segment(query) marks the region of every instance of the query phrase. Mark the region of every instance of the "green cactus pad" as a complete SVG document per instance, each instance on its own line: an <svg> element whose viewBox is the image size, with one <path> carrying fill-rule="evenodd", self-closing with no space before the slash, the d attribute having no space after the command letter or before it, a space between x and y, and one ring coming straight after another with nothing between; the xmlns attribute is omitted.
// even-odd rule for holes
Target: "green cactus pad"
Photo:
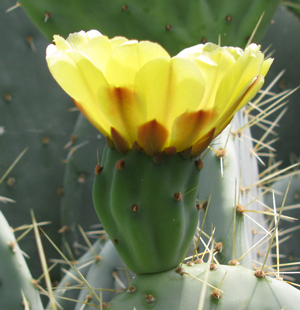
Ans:
<svg viewBox="0 0 300 310"><path fill-rule="evenodd" d="M26 309L22 295L22 292L27 303L27 309L36 310L42 310L43 308L39 294L36 286L34 285L33 280L22 253L17 243L13 233L4 216L0 210L0 310L9 310Z"/></svg>
<svg viewBox="0 0 300 310"><path fill-rule="evenodd" d="M197 310L200 300L204 297L204 305L203 310L240 310L244 309L251 310L294 310L299 309L300 299L300 291L285 282L269 277L261 278L257 278L253 271L242 266L235 266L217 265L217 270L206 270L211 266L206 263L191 266L183 265L183 274L179 274L175 269L165 272L157 274L143 275L137 275L131 284L130 289L118 295L113 299L109 308L111 310L125 310L140 309L165 310L169 309L176 310ZM208 278L207 283L217 288L222 283L220 288L223 292L216 290L210 286L206 286L206 294L201 298L201 293L204 287L203 281L205 281L206 271L208 271Z"/></svg>
<svg viewBox="0 0 300 310"><path fill-rule="evenodd" d="M187 47L208 41L217 43L220 35L222 45L232 45L244 47L260 17L264 13L264 17L257 31L254 41L259 41L263 35L272 18L281 0L202 0L196 1L166 0L146 0L142 1L136 0L116 0L112 1L94 0L43 0L21 0L20 2L25 11L47 38L51 41L54 34L65 36L72 32L95 29L111 37L121 35L133 39L145 39L161 43L172 55Z"/></svg>
<svg viewBox="0 0 300 310"><path fill-rule="evenodd" d="M284 5L286 5L286 6L300 17L300 0L292 0L290 1L285 1Z"/></svg>
<svg viewBox="0 0 300 310"><path fill-rule="evenodd" d="M130 270L137 274L158 272L168 270L178 265L184 258L196 229L198 218L198 212L196 202L200 172L199 168L195 165L195 159L184 159L179 153L170 157L164 156L162 163L154 163L152 159L143 152L136 153L132 150L123 156L115 149L111 149L107 147L104 151L101 166L98 167L94 184L93 197L96 211L108 235L115 245L118 252Z"/></svg>
<svg viewBox="0 0 300 310"><path fill-rule="evenodd" d="M204 163L205 163L200 181L200 187L198 196L200 201L206 200L211 196L206 219L204 225L204 231L210 233L212 225L215 229L214 239L218 242L222 242L223 246L222 251L217 254L218 261L222 264L227 264L230 260L239 258L249 249L249 243L247 239L247 233L244 221L244 216L236 213L235 240L235 257L233 257L234 216L235 208L238 202L237 197L237 189L240 172L239 169L239 163L236 154L235 147L235 143L230 134L231 127L228 127L218 138L213 146L219 153L211 151L205 156ZM241 262L242 265L251 268L252 264L251 255L247 255ZM223 163L223 176L221 169L221 159ZM222 149L226 144L226 150ZM228 135L230 135L228 141L227 140Z"/></svg>

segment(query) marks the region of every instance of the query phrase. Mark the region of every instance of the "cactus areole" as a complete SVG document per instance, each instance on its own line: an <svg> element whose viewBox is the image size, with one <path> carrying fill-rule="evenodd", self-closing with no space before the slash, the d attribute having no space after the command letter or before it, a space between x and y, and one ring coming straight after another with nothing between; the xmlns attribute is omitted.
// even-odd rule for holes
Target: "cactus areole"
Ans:
<svg viewBox="0 0 300 310"><path fill-rule="evenodd" d="M97 165L93 194L96 211L105 229L127 266L137 274L158 272L168 270L176 266L183 260L196 229L198 218L196 204L197 191L202 163L198 157L215 137L219 135L232 119L234 114L250 100L263 85L264 79L273 59L265 60L257 45L251 44L244 50L232 47L223 47L210 43L197 45L184 50L172 58L160 45L147 41L128 40L123 37L108 38L94 29L86 33L82 31L70 35L66 40L59 36L54 36L55 45L49 45L46 58L51 73L63 89L73 98L76 105L97 129L107 138L108 144L103 156L102 163Z"/></svg>

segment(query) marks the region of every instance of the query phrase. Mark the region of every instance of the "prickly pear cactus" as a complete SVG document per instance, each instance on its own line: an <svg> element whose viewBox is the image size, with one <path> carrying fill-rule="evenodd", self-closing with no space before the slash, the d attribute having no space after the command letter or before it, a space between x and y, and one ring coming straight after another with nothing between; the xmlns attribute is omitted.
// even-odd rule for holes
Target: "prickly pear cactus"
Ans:
<svg viewBox="0 0 300 310"><path fill-rule="evenodd" d="M294 310L298 309L300 300L300 295L297 289L282 281L270 277L259 278L254 275L254 272L242 266L211 265L206 263L190 266L184 265L178 270L174 269L169 271L156 274L146 275L137 275L132 282L131 287L127 290L115 297L111 303L109 309L114 310L151 309L193 310L198 309L199 304L204 304L201 309L205 310L218 309L230 309L235 310L246 309L250 310L265 309L279 310L284 309L289 309ZM201 294L203 290L206 290L205 296Z"/></svg>
<svg viewBox="0 0 300 310"><path fill-rule="evenodd" d="M95 28L110 36L122 34L130 38L145 39L161 42L172 55L184 48L207 40L217 42L220 33L221 45L239 45L244 47L252 31L263 11L266 11L254 41L258 40L262 35L280 1L223 1L221 6L218 1L199 1L188 5L173 1L149 2L128 1L126 4L119 2L109 6L103 2L86 1L64 2L45 1L37 3L32 0L21 0L22 6L51 40L54 32L66 36L72 31ZM263 300L269 301L272 309L294 308L289 299L297 304L298 296L294 289L278 281L269 279L256 279L250 271L237 266L227 266L219 265L220 274L216 271L217 275L215 285L225 286L224 291L229 292L228 299L223 296L217 302L208 293L205 297L205 308L210 304L210 308L241 309L231 302L237 295L241 297L240 301L251 309L258 309L269 306L257 301L263 297L244 294L254 287L259 287L265 295ZM137 275L135 284L129 291L118 296L112 303L113 309L124 309L140 308L163 309L187 309L185 305L196 305L191 309L196 309L200 298L200 286L196 291L191 288L191 284L187 283L186 290L194 293L185 295L171 293L167 288L175 287L175 292L179 292L186 283L186 274L175 274L185 281L172 278L171 281L163 279L166 273L153 275L156 284L151 283L152 275ZM64 239L75 250L77 241L76 226L78 219L82 217L80 200L84 191L84 181L91 178L91 162L84 162L87 148L81 147L85 140L84 137L88 131L85 126L78 125L76 129L79 139L73 142L73 146L77 147L75 152L70 154L65 180L66 195L62 204L62 215ZM239 196L232 192L235 181L243 187L249 184L248 171L242 173L242 180L239 182L239 168L247 164L257 179L256 163L254 158L245 153L231 135L224 157L224 183L220 174L220 159L213 158L216 162L211 172L205 175L209 180L211 173L215 176L213 180L222 193L214 204L221 200L227 181L230 204L234 208ZM236 248L235 255L238 256L246 250L248 242L253 245L253 236L249 233L250 227L242 214L236 214ZM233 230L231 226L224 241L224 252L218 254L218 259L225 263L232 254L232 240ZM117 161L119 170L112 163L110 171L106 176L111 184L120 183L115 176L120 172L125 174L127 165L122 165L123 155ZM202 267L183 267L197 277L202 278L208 267L203 263ZM140 202L130 203L128 211L124 217L131 223L130 217L137 215ZM116 201L120 204L129 197L122 196L122 201L100 188L99 192L105 196L105 202ZM92 282L103 269L95 264L86 275ZM232 223L234 211L223 224L218 221L217 228ZM172 203L181 203L179 190L172 197ZM102 170L98 165L96 180L105 174L105 165ZM242 261L243 265L251 266L251 257L247 256ZM237 285L237 278L245 279L247 287ZM83 302L89 300L83 290L79 299ZM108 275L98 286L104 283L111 283L112 277ZM275 302L266 286L279 296ZM176 298L157 298L161 292ZM248 201L241 197L242 205L246 205ZM147 257L141 251L137 251L142 258ZM133 258L126 253L125 257L129 257L129 265ZM129 241L136 240L139 236L132 236ZM131 186L124 179L122 185ZM218 229L218 235L222 238L222 230ZM83 305L78 303L75 309L80 309ZM223 283L221 277L228 271ZM238 163L229 167L235 159ZM153 291L147 293L148 285ZM208 192L210 184L205 184ZM209 281L214 271L210 271ZM74 189L78 195L73 197ZM128 224L123 229L130 229ZM92 143L89 153L93 151ZM119 238L115 244L118 248ZM111 257L117 258L115 252ZM140 288L136 293L135 286ZM243 124L244 119L236 128ZM212 223L215 218L212 213ZM238 152L233 153L234 147ZM144 267L149 265L147 260ZM95 136L90 141L94 142ZM157 21L154 25L153 20Z"/></svg>
<svg viewBox="0 0 300 310"><path fill-rule="evenodd" d="M223 2L222 6L213 2L202 1L182 6L181 4L167 1L157 3L153 2L141 4L137 1L130 1L126 4L116 3L108 6L101 2L97 3L88 1L59 4L52 1L46 1L36 6L35 1L22 1L21 5L47 36L51 40L53 34L58 33L66 36L79 26L78 30L95 28L110 36L123 34L132 37L142 39L150 39L162 43L173 54L186 46L207 41L217 42L220 33L222 45L230 44L244 46L259 18L264 11L266 12L257 32L256 41L263 34L279 2L257 1L239 2L229 1ZM76 199L75 204L70 203L68 185L74 184L78 187L77 178L77 171L79 176L88 175L86 171L82 172L78 169L68 169L69 173L65 180L65 190L66 196L62 203L62 226L67 230L62 230L66 240L76 255L76 245L78 241L75 228L80 210L80 199ZM170 18L170 22L162 26L163 20ZM89 18L79 18L81 14L87 14ZM74 204L78 206L75 213L67 210L74 210ZM99 14L105 14L104 18L99 18ZM70 217L64 216L71 213L75 215ZM243 27L235 26L241 23L241 17ZM144 27L136 27L137 22ZM186 30L190 35L182 35ZM151 30L144 31L150 25ZM112 22L115 17L119 22ZM154 29L152 20L156 21ZM210 23L205 20L209 16ZM109 22L104 21L109 16ZM77 22L83 21L82 26ZM203 13L203 18L198 17ZM197 30L193 29L196 24ZM184 21L187 17L188 23ZM240 40L238 44L235 39ZM84 178L79 179L84 182Z"/></svg>
<svg viewBox="0 0 300 310"><path fill-rule="evenodd" d="M200 174L199 164L193 159L186 159L178 154L169 157L165 156L161 163L155 163L146 153L130 151L126 154L121 154L115 149L111 149L107 147L104 152L103 160L97 171L94 186L94 204L98 215L126 265L135 273L151 273L171 269L184 259L198 223L198 211L196 202L197 190ZM153 239L153 235L158 237Z"/></svg>
<svg viewBox="0 0 300 310"><path fill-rule="evenodd" d="M0 288L0 309L3 310L24 309L43 310L43 308L39 293L25 261L23 254L18 245L14 236L12 229L8 224L2 212L0 212Z"/></svg>
<svg viewBox="0 0 300 310"><path fill-rule="evenodd" d="M252 243L248 238L249 233L246 229L244 216L235 209L238 202L238 188L240 172L237 156L235 150L234 139L231 135L230 126L219 138L212 146L217 149L219 153L210 151L204 159L203 176L200 180L199 192L198 196L200 201L206 201L210 200L204 225L204 231L209 233L214 226L215 232L214 237L217 242L222 242L222 249L217 256L218 261L223 264L228 264L229 261L240 258L247 250ZM242 265L252 269L252 264L251 255L247 255L241 262Z"/></svg>
<svg viewBox="0 0 300 310"><path fill-rule="evenodd" d="M95 208L104 228L128 267L135 273L150 273L164 271L176 266L183 260L195 231L198 221L196 203L196 197L202 161L197 158L205 149L213 138L217 137L230 122L235 112L247 103L263 85L264 78L273 60L265 59L257 45L252 44L243 51L239 48L222 47L212 44L199 45L184 50L172 59L160 45L146 41L128 41L121 37L110 39L93 30L86 33L82 31L70 35L66 40L59 36L54 36L54 43L47 48L46 59L52 75L66 92L73 97L76 104L93 125L106 136L110 147L105 150L102 163L96 167L96 178L93 192ZM107 57L99 60L98 54L101 50Z"/></svg>
<svg viewBox="0 0 300 310"><path fill-rule="evenodd" d="M255 212L262 209L262 199L255 200L260 196L261 191L257 184L259 177L257 159L252 151L254 148L249 127L246 126L249 120L245 109L236 113L232 126L228 127L216 141L211 145L216 151L211 151L205 156L202 174L200 181L199 192L198 197L201 202L208 201L211 195L210 202L204 226L204 231L209 232L212 226L215 227L215 240L222 243L222 250L217 253L217 257L220 263L227 264L230 260L242 258L240 262L243 266L246 266L251 269L254 261L262 261L265 257L258 251L254 251L248 252L248 249L257 243L261 236L258 232L265 233L267 229L266 221L263 215ZM251 219L244 214L251 210ZM245 257L244 253L248 253Z"/></svg>

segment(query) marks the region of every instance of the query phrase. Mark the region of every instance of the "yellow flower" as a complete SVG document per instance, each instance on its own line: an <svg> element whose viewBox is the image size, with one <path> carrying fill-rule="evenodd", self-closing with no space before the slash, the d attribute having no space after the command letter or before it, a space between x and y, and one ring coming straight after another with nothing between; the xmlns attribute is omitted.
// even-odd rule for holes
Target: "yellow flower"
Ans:
<svg viewBox="0 0 300 310"><path fill-rule="evenodd" d="M53 76L60 85L74 100L79 109L103 135L110 138L121 153L126 153L136 141L150 157L164 151L169 154L185 151L194 157L202 153L208 145L231 121L235 113L254 97L263 84L265 76L272 62L272 58L265 60L259 46L251 44L244 50L232 47L223 47L210 43L197 45L184 50L172 58L160 45L147 41L140 42L122 37L108 38L94 29L86 33L82 31L70 35L66 40L59 36L54 36L55 45L48 45L46 59L50 70Z"/></svg>

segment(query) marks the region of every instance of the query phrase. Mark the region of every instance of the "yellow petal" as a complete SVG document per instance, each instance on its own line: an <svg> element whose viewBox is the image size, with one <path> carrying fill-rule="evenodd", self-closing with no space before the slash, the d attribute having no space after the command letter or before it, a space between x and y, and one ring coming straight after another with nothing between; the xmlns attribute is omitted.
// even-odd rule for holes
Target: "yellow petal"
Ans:
<svg viewBox="0 0 300 310"><path fill-rule="evenodd" d="M109 126L103 113L99 108L97 96L98 88L101 87L107 86L106 80L101 71L96 68L88 59L78 52L74 51L70 51L67 53L60 51L50 55L47 59L49 70L61 87L73 98L80 103L82 109L86 110L86 114L89 114L94 121L101 123L101 127L105 128L105 132L109 131Z"/></svg>
<svg viewBox="0 0 300 310"><path fill-rule="evenodd" d="M262 87L264 83L264 77L261 75L257 75L259 76L255 77L251 85L248 87L246 91L242 96L239 102L239 103L235 109L234 113L235 113L248 103L257 93Z"/></svg>
<svg viewBox="0 0 300 310"><path fill-rule="evenodd" d="M53 44L51 44L47 46L46 53L46 59L47 61L50 57L52 55L58 52L57 46Z"/></svg>
<svg viewBox="0 0 300 310"><path fill-rule="evenodd" d="M90 110L89 107L85 106L85 108L83 108L83 104L75 100L73 100L75 104L81 112L95 128L101 132L105 137L109 137L110 135L110 133L107 126L105 127L101 126L104 124L101 122L99 122L98 118L93 114L93 110Z"/></svg>
<svg viewBox="0 0 300 310"><path fill-rule="evenodd" d="M224 76L219 86L216 96L216 107L222 107L224 110L231 105L231 103L242 96L250 86L253 82L257 75L260 74L261 68L263 61L263 55L261 52L254 56L250 51L241 56L232 67Z"/></svg>
<svg viewBox="0 0 300 310"><path fill-rule="evenodd" d="M216 49L210 54L206 57L215 64L212 64L207 61L206 62L201 59L196 59L195 63L199 68L204 78L205 82L205 94L203 98L203 104L202 108L210 109L214 106L215 98L219 85L223 78L230 68L235 64L235 60L231 53L226 50L222 50Z"/></svg>
<svg viewBox="0 0 300 310"><path fill-rule="evenodd" d="M166 58L162 58L153 60L145 65L137 72L135 80L135 85L137 92L141 95L142 101L146 108L147 118L149 120L155 119L159 122L164 124L168 127L166 123L166 118L169 112L169 106L168 98L172 96L171 92L169 92L170 72L170 59Z"/></svg>
<svg viewBox="0 0 300 310"><path fill-rule="evenodd" d="M82 31L74 33L73 33L68 36L66 40L71 47L72 49L80 51L81 50L85 47L89 40L89 38L86 32Z"/></svg>
<svg viewBox="0 0 300 310"><path fill-rule="evenodd" d="M115 37L111 39L110 38L111 50L113 50L118 46L129 41L127 38L119 36L117 36Z"/></svg>
<svg viewBox="0 0 300 310"><path fill-rule="evenodd" d="M200 71L194 63L186 59L180 58L175 58L171 59L165 58L161 58L147 62L138 72L135 81L136 88L143 98L143 102L147 107L147 119L154 119L163 124L170 131L175 118L187 110L196 110L200 105L204 92L204 81Z"/></svg>
<svg viewBox="0 0 300 310"><path fill-rule="evenodd" d="M114 144L116 148L120 153L125 154L129 151L130 147L129 143L128 142L116 129L112 127L111 130L111 137Z"/></svg>
<svg viewBox="0 0 300 310"><path fill-rule="evenodd" d="M89 40L93 39L92 38L104 36L97 30L93 29L94 30L91 30L86 33Z"/></svg>
<svg viewBox="0 0 300 310"><path fill-rule="evenodd" d="M85 77L81 73L77 63L69 54L59 51L58 52L51 54L47 59L48 66L52 75L64 90L72 97L76 100L81 100L79 101L88 100L92 100L94 92L90 92L89 85L86 85Z"/></svg>
<svg viewBox="0 0 300 310"><path fill-rule="evenodd" d="M146 154L152 157L163 150L169 134L165 127L155 120L152 120L138 127L137 133L139 146L140 145L142 147Z"/></svg>
<svg viewBox="0 0 300 310"><path fill-rule="evenodd" d="M111 53L110 43L108 37L104 36L97 36L93 38L92 38L83 48L81 52L91 60L95 66L103 72L105 72L105 67L108 59Z"/></svg>
<svg viewBox="0 0 300 310"><path fill-rule="evenodd" d="M117 87L132 85L134 81L135 76L138 70L147 62L153 59L160 57L169 57L168 53L158 44L147 41L142 41L138 43L137 41L129 41L125 43L114 48L108 60L105 73L109 83Z"/></svg>
<svg viewBox="0 0 300 310"><path fill-rule="evenodd" d="M102 113L107 116L107 120L118 132L122 133L123 138L125 139L132 145L133 142L137 140L137 132L136 128L141 124L146 122L146 106L142 103L141 103L135 90L131 87L118 87L110 86L108 87L100 87L98 91L98 106Z"/></svg>
<svg viewBox="0 0 300 310"><path fill-rule="evenodd" d="M212 128L209 132L205 134L198 140L193 144L191 154L190 156L193 158L194 157L196 157L202 154L209 145L215 136L215 128Z"/></svg>
<svg viewBox="0 0 300 310"><path fill-rule="evenodd" d="M204 51L207 52L211 52L219 48L219 46L215 44L211 43L206 43L208 44L200 44L187 48L183 50L174 57L179 57L189 59L187 60L193 61L202 57L205 57L202 59L205 61L203 62L208 62L213 65L213 61L212 63L208 58L205 60L204 59L206 56L204 55Z"/></svg>
<svg viewBox="0 0 300 310"><path fill-rule="evenodd" d="M268 58L270 59L265 60L262 66L262 68L260 74L264 76L266 76L266 74L267 74L272 63L273 63L273 59L272 58Z"/></svg>
<svg viewBox="0 0 300 310"><path fill-rule="evenodd" d="M211 130L214 122L213 121L217 116L215 111L211 110L205 111L201 110L194 112L186 112L179 116L174 122L172 129L170 145L175 145L178 153L179 152L183 151L193 145L198 139Z"/></svg>
<svg viewBox="0 0 300 310"><path fill-rule="evenodd" d="M186 59L180 58L173 58L171 61L170 87L169 92L170 95L168 99L170 101L169 106L170 106L169 110L174 119L181 114L187 111L191 111L195 110L199 107L205 92L205 84L204 79L198 67L192 62ZM167 101L165 105L168 105Z"/></svg>
<svg viewBox="0 0 300 310"><path fill-rule="evenodd" d="M214 138L215 138L220 134L221 134L223 130L227 127L232 120L234 115L232 113L228 113L229 116L226 118L224 115L219 121L218 123L217 121L216 130L214 132Z"/></svg>
<svg viewBox="0 0 300 310"><path fill-rule="evenodd" d="M62 37L58 35L54 35L54 40L53 40L58 51L59 50L63 50L63 51L71 49L71 47L66 40Z"/></svg>
<svg viewBox="0 0 300 310"><path fill-rule="evenodd" d="M85 45L81 52L85 55L92 61L95 66L103 72L105 72L105 67L113 49L122 44L128 41L126 38L121 37L117 37L111 40L108 39L108 37L101 35L96 36L96 34L94 37L90 38L89 42Z"/></svg>
<svg viewBox="0 0 300 310"><path fill-rule="evenodd" d="M259 75L248 88L240 98L236 98L236 100L231 106L224 110L221 116L219 117L218 122L217 128L215 132L215 136L219 135L226 127L231 121L233 117L234 114L253 98L262 86L264 82L264 80L263 76Z"/></svg>

